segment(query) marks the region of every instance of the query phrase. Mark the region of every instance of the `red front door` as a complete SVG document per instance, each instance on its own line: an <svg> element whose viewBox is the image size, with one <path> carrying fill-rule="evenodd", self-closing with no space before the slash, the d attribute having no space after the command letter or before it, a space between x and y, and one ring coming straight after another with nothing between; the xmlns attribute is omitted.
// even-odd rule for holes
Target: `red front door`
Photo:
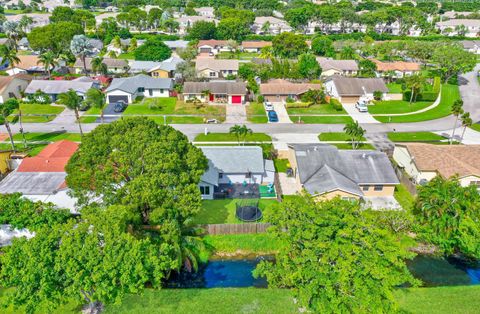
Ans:
<svg viewBox="0 0 480 314"><path fill-rule="evenodd" d="M212 102L214 101L214 95L213 94L209 94L209 101Z"/></svg>
<svg viewBox="0 0 480 314"><path fill-rule="evenodd" d="M241 104L242 102L242 96L232 96L232 104Z"/></svg>

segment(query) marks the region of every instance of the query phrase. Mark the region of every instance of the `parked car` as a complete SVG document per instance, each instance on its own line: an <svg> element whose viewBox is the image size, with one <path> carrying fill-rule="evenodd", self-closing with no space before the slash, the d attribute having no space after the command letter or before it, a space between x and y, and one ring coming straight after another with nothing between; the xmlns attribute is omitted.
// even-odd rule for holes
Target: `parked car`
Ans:
<svg viewBox="0 0 480 314"><path fill-rule="evenodd" d="M268 112L268 118L269 122L279 122L277 113L273 110L269 111Z"/></svg>
<svg viewBox="0 0 480 314"><path fill-rule="evenodd" d="M264 102L264 106L266 111L273 111L274 109L273 104L270 102Z"/></svg>
<svg viewBox="0 0 480 314"><path fill-rule="evenodd" d="M355 105L356 109L360 112L368 112L368 108L366 103L364 102L357 102Z"/></svg>
<svg viewBox="0 0 480 314"><path fill-rule="evenodd" d="M124 111L126 109L127 105L125 102L123 102L119 101L121 102L116 102L113 109L115 113L120 113Z"/></svg>

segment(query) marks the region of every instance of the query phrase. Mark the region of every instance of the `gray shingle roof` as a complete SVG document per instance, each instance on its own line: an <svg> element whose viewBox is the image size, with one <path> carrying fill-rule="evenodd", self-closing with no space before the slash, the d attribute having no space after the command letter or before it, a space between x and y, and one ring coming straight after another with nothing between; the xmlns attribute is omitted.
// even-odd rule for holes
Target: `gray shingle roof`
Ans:
<svg viewBox="0 0 480 314"><path fill-rule="evenodd" d="M11 173L0 182L0 193L2 194L19 192L26 195L47 195L56 192L65 181L66 173L64 172L15 172L17 171Z"/></svg>
<svg viewBox="0 0 480 314"><path fill-rule="evenodd" d="M209 82L184 82L183 93L186 94L201 94L203 91L208 90L213 94L241 95L246 95L246 83L242 82L230 81L211 81Z"/></svg>
<svg viewBox="0 0 480 314"><path fill-rule="evenodd" d="M225 71L230 70L237 71L239 68L239 61L237 60L219 59L215 59L207 57L202 57L204 58L197 58L195 62L195 65L196 71L201 71L206 69L210 69L216 71Z"/></svg>
<svg viewBox="0 0 480 314"><path fill-rule="evenodd" d="M166 45L171 49L183 48L187 48L189 42L184 40L175 40L173 41L164 41L165 45Z"/></svg>
<svg viewBox="0 0 480 314"><path fill-rule="evenodd" d="M264 173L264 162L262 149L258 146L202 146L201 149L208 160L210 160L214 167L219 171L225 173L245 173L249 172L256 173Z"/></svg>
<svg viewBox="0 0 480 314"><path fill-rule="evenodd" d="M184 61L182 59L178 57L171 57L161 62L153 61L132 61L130 64L130 68L132 72L142 72L140 71L150 72L154 70L161 69L167 71L174 71L176 68L177 64L178 64Z"/></svg>
<svg viewBox="0 0 480 314"><path fill-rule="evenodd" d="M72 89L78 93L86 93L88 89L92 88L95 82L86 82L75 80L70 81L66 80L32 80L25 90L25 94L32 94L39 90L40 90L48 94L58 94L66 92L71 89Z"/></svg>
<svg viewBox="0 0 480 314"><path fill-rule="evenodd" d="M132 77L122 78L113 78L111 85L107 88L106 93L115 90L121 90L125 92L133 94L137 91L140 86L146 89L169 89L173 88L173 83L172 79L166 78L153 78L144 74L140 74Z"/></svg>
<svg viewBox="0 0 480 314"><path fill-rule="evenodd" d="M377 151L363 150L339 150L334 146L322 144L293 144L289 146L294 149L297 161L297 165L300 181L310 193L323 193L337 189L360 195L362 193L357 185L380 184L398 184L398 180L386 154Z"/></svg>
<svg viewBox="0 0 480 314"><path fill-rule="evenodd" d="M112 68L123 69L128 67L128 63L126 60L122 59L107 58L103 58L102 63L104 63L108 68ZM85 61L87 70L92 70L91 62L93 58L86 58ZM74 66L76 68L83 68L83 63L81 59L77 58L75 63Z"/></svg>
<svg viewBox="0 0 480 314"><path fill-rule="evenodd" d="M354 60L336 60L324 58L317 58L317 60L320 65L322 69L322 71L326 71L332 69L334 69L342 71L358 71L358 66L356 61Z"/></svg>
<svg viewBox="0 0 480 314"><path fill-rule="evenodd" d="M360 96L366 93L372 93L376 91L380 91L384 93L388 93L388 89L384 82L382 78L356 78L335 76L332 79L338 92L340 96Z"/></svg>

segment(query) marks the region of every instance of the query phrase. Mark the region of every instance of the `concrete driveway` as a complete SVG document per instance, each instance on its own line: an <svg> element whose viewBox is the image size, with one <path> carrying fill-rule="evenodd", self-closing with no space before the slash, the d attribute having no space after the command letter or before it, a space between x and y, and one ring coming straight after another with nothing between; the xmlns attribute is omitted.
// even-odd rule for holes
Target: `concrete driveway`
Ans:
<svg viewBox="0 0 480 314"><path fill-rule="evenodd" d="M275 111L276 111L279 120L278 123L292 123L289 116L284 104L280 102L274 102L276 103L272 103Z"/></svg>
<svg viewBox="0 0 480 314"><path fill-rule="evenodd" d="M375 124L381 123L372 117L374 116L367 112L360 112L356 109L354 104L342 104L343 107L352 118L354 120L361 124Z"/></svg>
<svg viewBox="0 0 480 314"><path fill-rule="evenodd" d="M465 111L470 112L471 117L474 122L480 122L480 85L477 78L477 74L480 69L480 64L477 64L473 71L463 74L459 78L459 88L464 104L463 106Z"/></svg>

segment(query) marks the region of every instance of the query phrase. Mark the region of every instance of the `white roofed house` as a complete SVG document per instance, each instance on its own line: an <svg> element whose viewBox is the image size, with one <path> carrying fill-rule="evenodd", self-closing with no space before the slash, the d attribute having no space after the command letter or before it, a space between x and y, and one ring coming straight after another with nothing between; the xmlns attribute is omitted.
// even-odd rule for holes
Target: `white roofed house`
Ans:
<svg viewBox="0 0 480 314"><path fill-rule="evenodd" d="M122 59L104 58L102 62L106 65L109 73L123 73L128 71L129 67L127 60ZM73 67L75 71L75 73L80 74L84 72L84 66L83 61L79 58L77 58L75 63ZM94 72L91 64L93 58L86 57L85 60L87 72Z"/></svg>
<svg viewBox="0 0 480 314"><path fill-rule="evenodd" d="M87 91L91 88L99 88L99 83L93 80L89 79L88 80L84 77L80 77L73 80L32 80L25 90L25 95L34 95L37 91L41 91L49 96L52 101L55 102L59 94L64 93L72 89L83 99Z"/></svg>
<svg viewBox="0 0 480 314"><path fill-rule="evenodd" d="M288 32L292 31L292 27L284 20L275 17L267 16L259 16L261 17L256 17L252 26L252 31L257 34L279 34L284 32Z"/></svg>
<svg viewBox="0 0 480 314"><path fill-rule="evenodd" d="M175 78L175 73L176 67L179 63L183 62L183 59L176 57L171 57L161 62L153 61L130 61L130 73L145 73L155 78Z"/></svg>
<svg viewBox="0 0 480 314"><path fill-rule="evenodd" d="M258 146L199 146L208 160L208 169L201 177L199 185L200 191L203 199L213 199L217 197L226 197L235 198L248 196L253 197L260 197L260 187L274 183L274 178L275 170L272 160L264 160L263 155L262 148Z"/></svg>
<svg viewBox="0 0 480 314"><path fill-rule="evenodd" d="M324 83L326 93L331 96L337 99L344 104L354 104L362 98L369 100L373 99L373 93L377 91L381 92L384 98L389 91L382 78L357 78L349 77L333 76Z"/></svg>
<svg viewBox="0 0 480 314"><path fill-rule="evenodd" d="M480 54L480 40L463 40L465 41L460 41L460 44L463 46L464 50L471 52L471 53Z"/></svg>
<svg viewBox="0 0 480 314"><path fill-rule="evenodd" d="M461 35L468 37L476 37L480 35L480 19L453 19L445 21L435 23L437 28L443 34L450 36Z"/></svg>
<svg viewBox="0 0 480 314"><path fill-rule="evenodd" d="M49 17L50 19L51 14L31 13L25 13L27 14L6 15L5 17L7 21L13 21L18 23L22 18L24 16L31 18L33 22L27 27L26 32L30 32L34 27L40 27L48 25L50 22Z"/></svg>
<svg viewBox="0 0 480 314"><path fill-rule="evenodd" d="M169 78L153 78L144 74L140 74L132 77L122 78L114 78L110 86L106 89L107 103L123 102L130 105L137 97L169 97L171 92L173 89L173 80Z"/></svg>

